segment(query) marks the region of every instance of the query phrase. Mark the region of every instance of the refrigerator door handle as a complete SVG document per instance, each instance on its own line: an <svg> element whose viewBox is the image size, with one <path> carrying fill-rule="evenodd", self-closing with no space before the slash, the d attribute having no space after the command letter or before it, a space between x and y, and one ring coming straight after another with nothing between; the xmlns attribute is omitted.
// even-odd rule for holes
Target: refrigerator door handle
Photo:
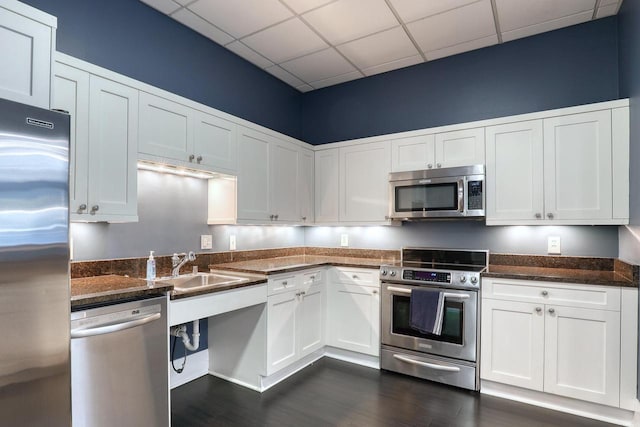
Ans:
<svg viewBox="0 0 640 427"><path fill-rule="evenodd" d="M137 319L129 321L90 328L82 329L80 328L71 330L71 339L83 338L116 332L140 326L155 321L161 317L161 313L156 313Z"/></svg>

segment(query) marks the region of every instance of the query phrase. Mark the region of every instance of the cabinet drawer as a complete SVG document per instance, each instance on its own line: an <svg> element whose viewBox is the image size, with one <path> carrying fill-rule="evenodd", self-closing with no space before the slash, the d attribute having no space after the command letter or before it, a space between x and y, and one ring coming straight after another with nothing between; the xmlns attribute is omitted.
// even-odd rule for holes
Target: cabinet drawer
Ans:
<svg viewBox="0 0 640 427"><path fill-rule="evenodd" d="M295 275L280 275L275 277L268 279L267 289L268 295L272 295L277 294L291 290L297 288L299 283L299 277Z"/></svg>
<svg viewBox="0 0 640 427"><path fill-rule="evenodd" d="M337 283L348 284L353 284L365 286L372 286L379 287L379 270L338 267L332 269L332 281Z"/></svg>
<svg viewBox="0 0 640 427"><path fill-rule="evenodd" d="M312 271L308 271L301 275L301 280L303 285L315 285L320 284L324 282L324 276L325 270L314 270Z"/></svg>
<svg viewBox="0 0 640 427"><path fill-rule="evenodd" d="M486 298L515 301L532 302L555 305L619 311L621 294L620 288L577 284L505 279L484 278L482 282L483 297Z"/></svg>

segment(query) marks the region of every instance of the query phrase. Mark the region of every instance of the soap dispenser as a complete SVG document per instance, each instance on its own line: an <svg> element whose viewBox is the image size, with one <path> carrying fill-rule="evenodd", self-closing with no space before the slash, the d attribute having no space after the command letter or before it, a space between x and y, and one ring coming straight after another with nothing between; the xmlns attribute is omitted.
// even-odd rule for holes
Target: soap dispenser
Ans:
<svg viewBox="0 0 640 427"><path fill-rule="evenodd" d="M156 277L156 262L154 258L154 251L150 251L150 253L146 266L146 279L149 280L154 280Z"/></svg>

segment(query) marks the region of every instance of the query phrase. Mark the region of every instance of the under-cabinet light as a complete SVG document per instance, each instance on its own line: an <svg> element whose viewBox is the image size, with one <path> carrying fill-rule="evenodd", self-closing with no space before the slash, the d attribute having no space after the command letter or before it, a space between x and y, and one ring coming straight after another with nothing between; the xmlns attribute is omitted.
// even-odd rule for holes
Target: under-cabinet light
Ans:
<svg viewBox="0 0 640 427"><path fill-rule="evenodd" d="M149 161L139 160L136 167L140 170L144 170L162 173L166 173L181 176L196 178L200 179L223 178L228 176L218 173L212 172L192 169L163 164L154 163Z"/></svg>

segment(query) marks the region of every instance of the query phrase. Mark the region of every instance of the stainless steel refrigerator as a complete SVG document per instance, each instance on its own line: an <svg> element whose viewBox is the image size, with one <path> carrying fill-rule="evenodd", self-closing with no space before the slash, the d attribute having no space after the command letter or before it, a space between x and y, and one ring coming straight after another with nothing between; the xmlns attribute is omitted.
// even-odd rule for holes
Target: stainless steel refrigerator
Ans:
<svg viewBox="0 0 640 427"><path fill-rule="evenodd" d="M0 424L8 426L71 426L70 348L69 335L70 316L68 180L69 176L69 116L62 113L45 110L0 99L0 340Z"/></svg>

